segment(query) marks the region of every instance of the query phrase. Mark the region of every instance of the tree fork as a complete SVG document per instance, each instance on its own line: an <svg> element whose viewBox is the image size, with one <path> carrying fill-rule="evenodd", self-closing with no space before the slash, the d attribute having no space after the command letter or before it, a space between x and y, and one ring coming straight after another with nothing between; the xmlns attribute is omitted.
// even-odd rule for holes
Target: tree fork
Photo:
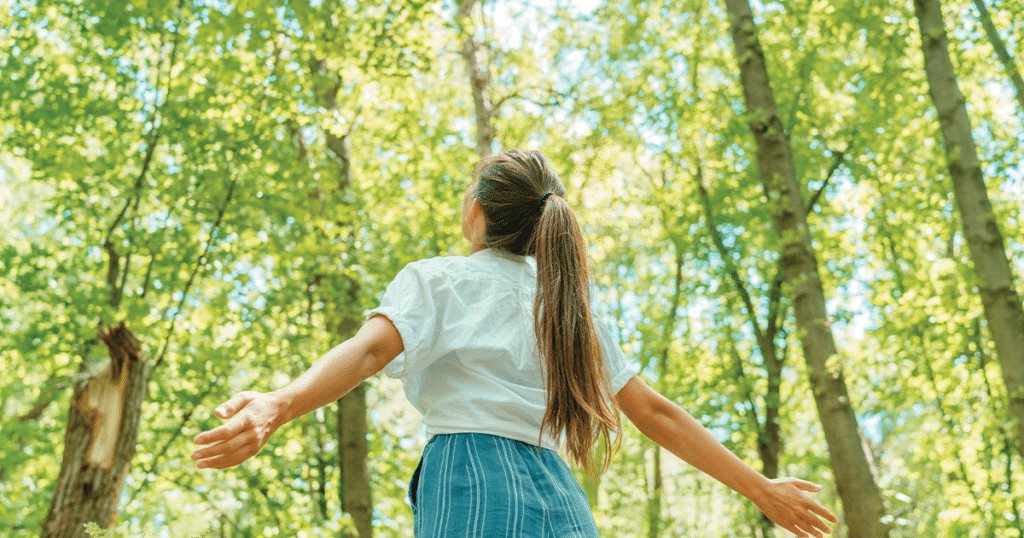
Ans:
<svg viewBox="0 0 1024 538"><path fill-rule="evenodd" d="M758 170L771 211L773 227L782 241L780 263L784 270L785 280L792 288L792 304L797 323L802 332L801 342L817 409L825 436L850 538L878 538L888 536L889 527L880 521L884 511L884 503L860 439L858 423L851 403L826 311L824 293L810 236L801 186L797 179L790 147L773 94L764 57L748 0L727 0L726 4L731 20L731 32L748 113L752 115L749 124L757 145Z"/></svg>
<svg viewBox="0 0 1024 538"><path fill-rule="evenodd" d="M62 464L49 510L43 525L42 538L83 538L87 536L84 525L91 521L105 529L113 525L119 500L135 449L142 402L145 396L148 365L141 357L141 347L137 338L123 323L99 332L99 337L108 347L111 357L109 364L99 373L83 376L76 382L68 416Z"/></svg>
<svg viewBox="0 0 1024 538"><path fill-rule="evenodd" d="M1014 281L1003 238L994 216L974 142L965 99L959 88L949 53L940 0L915 0L914 5L919 24L924 64L929 86L929 93L934 105L940 112L940 123L948 164L948 168L979 288L986 320L991 333L1007 390L1010 412L1017 424L1016 440L1017 452L1024 456L1024 308L1014 286Z"/></svg>

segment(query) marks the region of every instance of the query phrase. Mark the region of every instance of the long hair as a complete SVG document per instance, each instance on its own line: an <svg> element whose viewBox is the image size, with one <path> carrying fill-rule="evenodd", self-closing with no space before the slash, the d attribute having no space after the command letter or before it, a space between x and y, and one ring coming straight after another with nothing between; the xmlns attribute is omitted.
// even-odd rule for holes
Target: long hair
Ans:
<svg viewBox="0 0 1024 538"><path fill-rule="evenodd" d="M534 324L539 349L545 361L547 406L540 430L557 437L564 431L567 450L571 458L589 471L593 469L593 447L599 439L611 448L611 433L620 427L619 414L611 392L603 355L593 321L590 302L587 248L575 215L565 199L565 187L542 154L535 151L514 150L485 157L475 166L473 174L477 184L475 194L485 218L484 244L488 247L526 256L535 256L537 263L537 289L534 310ZM604 450L600 469L608 467L613 450Z"/></svg>

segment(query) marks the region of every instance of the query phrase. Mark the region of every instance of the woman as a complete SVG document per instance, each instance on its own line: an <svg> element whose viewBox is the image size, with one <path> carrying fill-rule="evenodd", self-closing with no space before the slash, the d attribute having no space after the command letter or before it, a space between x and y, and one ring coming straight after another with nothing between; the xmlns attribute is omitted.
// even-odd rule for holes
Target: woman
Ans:
<svg viewBox="0 0 1024 538"><path fill-rule="evenodd" d="M461 229L472 246L470 257L439 257L411 263L398 274L357 335L331 350L285 388L265 394L248 391L237 395L214 411L227 423L196 436L197 449L192 456L203 469L235 466L257 453L280 425L337 399L379 370L402 380L407 397L422 414L429 439L409 487L417 537L478 536L589 538L599 536L585 495L556 451L561 438L570 457L586 467L607 465L613 451L607 450L601 463L592 461L592 447L600 438L607 442L619 427L618 410L659 445L748 498L780 526L800 536L821 536L831 530L819 517L835 523L837 517L803 493L820 491L820 486L792 478L768 480L732 454L686 412L644 384L627 365L620 349L590 311L586 247L574 215L564 198L564 187L541 153L515 150L483 159L474 169L474 181L464 194Z"/></svg>

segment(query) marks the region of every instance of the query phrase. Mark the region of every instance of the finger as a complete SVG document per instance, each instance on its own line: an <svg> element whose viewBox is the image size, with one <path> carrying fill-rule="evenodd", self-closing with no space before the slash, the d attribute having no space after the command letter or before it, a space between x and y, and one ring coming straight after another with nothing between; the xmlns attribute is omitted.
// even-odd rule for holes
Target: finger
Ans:
<svg viewBox="0 0 1024 538"><path fill-rule="evenodd" d="M195 444L202 445L214 443L228 440L234 437L246 429L247 425L245 421L235 418L220 426L214 429L200 433L193 440Z"/></svg>
<svg viewBox="0 0 1024 538"><path fill-rule="evenodd" d="M818 492L823 489L821 485L815 484L811 482L804 480L793 478L790 482L795 485L800 489L810 492Z"/></svg>
<svg viewBox="0 0 1024 538"><path fill-rule="evenodd" d="M832 523L837 524L839 520L837 516L833 513L820 504L812 501L808 508L808 510L815 514Z"/></svg>
<svg viewBox="0 0 1024 538"><path fill-rule="evenodd" d="M807 531L800 525L796 524L793 524L786 528L788 530L797 536L803 538L807 538L811 536L817 536L817 538L821 538L821 534L813 534Z"/></svg>
<svg viewBox="0 0 1024 538"><path fill-rule="evenodd" d="M250 401L254 398L255 394L250 391L244 391L236 395L226 402L222 404L215 409L215 413L219 418L226 419L231 417L246 405Z"/></svg>
<svg viewBox="0 0 1024 538"><path fill-rule="evenodd" d="M201 448L192 453L192 459L197 460L206 459L216 455L234 452L244 446L255 443L255 437L251 431L245 431L225 441Z"/></svg>
<svg viewBox="0 0 1024 538"><path fill-rule="evenodd" d="M805 529L810 533L818 538L822 538L824 533L830 534L830 530L827 525L826 525L817 518L811 515L801 515L799 524L801 528Z"/></svg>
<svg viewBox="0 0 1024 538"><path fill-rule="evenodd" d="M805 538L809 535L805 531L795 524L790 524L783 527L788 531L797 536L801 538Z"/></svg>
<svg viewBox="0 0 1024 538"><path fill-rule="evenodd" d="M197 468L223 469L236 466L253 456L259 452L260 446L245 446L233 452L216 456L201 460L197 464Z"/></svg>

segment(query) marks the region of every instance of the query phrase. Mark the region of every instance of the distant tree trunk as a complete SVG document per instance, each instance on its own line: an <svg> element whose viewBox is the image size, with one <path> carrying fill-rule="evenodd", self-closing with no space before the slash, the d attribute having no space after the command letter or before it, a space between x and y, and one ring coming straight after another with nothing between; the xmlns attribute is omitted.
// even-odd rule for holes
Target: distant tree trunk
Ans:
<svg viewBox="0 0 1024 538"><path fill-rule="evenodd" d="M1009 399L1009 411L1017 422L1017 450L1024 456L1024 308L1013 284L1013 274L1006 254L1004 241L994 216L976 151L964 97L960 91L949 55L947 39L939 0L915 0L914 4L920 27L925 70L928 78L930 96L938 111L953 188L978 282L986 319L1001 367Z"/></svg>
<svg viewBox="0 0 1024 538"><path fill-rule="evenodd" d="M656 445L653 449L653 479L650 485L650 491L647 509L648 527L648 538L659 538L661 529L661 510L663 491L663 474L661 456L661 447Z"/></svg>
<svg viewBox="0 0 1024 538"><path fill-rule="evenodd" d="M481 52L482 44L475 39L475 26L472 22L472 9L476 0L464 0L460 5L455 20L462 35L460 50L470 80L475 112L476 126L476 147L478 156L482 158L491 154L496 134L491 120L496 114L496 109L490 97L490 73L487 57L482 64L478 56ZM464 22L469 24L468 28L463 26Z"/></svg>
<svg viewBox="0 0 1024 538"><path fill-rule="evenodd" d="M338 400L337 432L340 479L337 490L343 511L352 517L359 538L371 538L373 534L373 510L372 491L367 464L368 460L366 397L365 381ZM336 207L342 210L327 215L333 219L333 228L339 234L348 234L339 240L344 246L348 264L358 264L355 243L355 223L347 210L354 204L347 195L353 183L351 136L358 124L358 109L349 120L347 129L339 134L337 126L329 123L332 114L338 114L338 94L343 84L341 77L329 68L325 59L316 57L310 64L310 71L322 91L320 95L321 105L329 111L320 127L325 139L325 145L337 161L336 184L324 209L330 211ZM341 341L353 337L361 326L360 285L358 281L344 274L313 275L313 282L335 281L335 286L327 286L328 295L320 295L325 304L329 305L326 314L329 331ZM331 244L339 238L324 237ZM334 218L330 215L345 215L345 218ZM315 196L322 197L323 192L315 191ZM342 533L343 538L347 538L349 533Z"/></svg>
<svg viewBox="0 0 1024 538"><path fill-rule="evenodd" d="M371 538L373 534L373 513L372 488L369 480L368 463L366 381L338 400L337 432L340 475L339 495L343 510L353 518L359 538ZM346 290L343 298L329 298L327 302L337 305L333 314L335 332L341 341L355 335L361 324L359 305L360 283L345 275L343 279ZM352 185L351 149L349 141L351 130L334 143L329 145L341 162L337 195L339 204L345 204L343 193ZM349 235L344 241L353 264L355 263L354 228L351 222L337 221L338 230L349 230Z"/></svg>
<svg viewBox="0 0 1024 538"><path fill-rule="evenodd" d="M1014 88L1016 97L1019 104L1019 113L1024 116L1024 80L1012 57L1009 53L992 20L984 0L974 0L974 4L979 12L979 19L988 37Z"/></svg>
<svg viewBox="0 0 1024 538"><path fill-rule="evenodd" d="M114 523L118 503L136 446L141 404L144 399L148 365L141 357L141 348L135 336L122 324L99 332L99 337L108 347L111 357L108 366L96 374L83 377L76 383L68 416L62 464L49 510L43 525L42 538L83 538L87 536L83 525L92 521L102 528L110 528Z"/></svg>
<svg viewBox="0 0 1024 538"><path fill-rule="evenodd" d="M339 497L343 511L351 516L357 531L356 538L371 538L373 534L373 499L368 467L369 449L367 438L368 424L366 397L368 382L363 382L338 400L337 431L340 478L339 485ZM338 301L337 317L340 321L334 329L340 340L354 336L361 325L361 318L353 315L358 304L360 289L359 283L346 278L348 289L342 301ZM349 534L343 533L341 538L348 538Z"/></svg>
<svg viewBox="0 0 1024 538"><path fill-rule="evenodd" d="M657 364L657 373L659 380L659 389L665 389L664 378L668 370L668 361L679 305L681 300L682 270L684 259L680 241L674 239L673 246L675 257L674 288L670 304L663 327L662 340L663 345ZM659 538L661 529L661 512L663 496L663 474L661 452L661 447L656 445L653 448L653 474L649 489L649 496L647 509L648 529L648 538Z"/></svg>
<svg viewBox="0 0 1024 538"><path fill-rule="evenodd" d="M792 288L793 309L802 335L801 343L819 416L829 449L831 461L851 538L875 538L888 536L888 527L879 520L884 515L884 504L860 439L858 425L849 397L841 363L837 362L838 357L825 306L824 293L809 232L802 188L797 179L788 139L776 105L759 39L748 0L727 0L726 5L732 19L731 30L748 112L755 116L750 119L750 127L757 144L757 162L766 197L771 210L773 227L781 240L780 261L785 280Z"/></svg>
<svg viewBox="0 0 1024 538"><path fill-rule="evenodd" d="M597 509L599 502L599 495L602 476L601 470L596 466L590 470L583 469L582 472L581 486L587 497L589 505L592 511ZM599 439L598 444L594 451L594 457L595 461L600 461L607 447L602 439Z"/></svg>
<svg viewBox="0 0 1024 538"><path fill-rule="evenodd" d="M339 407L337 423L341 478L339 490L342 510L352 516L358 533L358 538L368 538L373 535L372 518L373 509L372 494L367 467L368 451L367 432L366 382L363 382L339 400Z"/></svg>

